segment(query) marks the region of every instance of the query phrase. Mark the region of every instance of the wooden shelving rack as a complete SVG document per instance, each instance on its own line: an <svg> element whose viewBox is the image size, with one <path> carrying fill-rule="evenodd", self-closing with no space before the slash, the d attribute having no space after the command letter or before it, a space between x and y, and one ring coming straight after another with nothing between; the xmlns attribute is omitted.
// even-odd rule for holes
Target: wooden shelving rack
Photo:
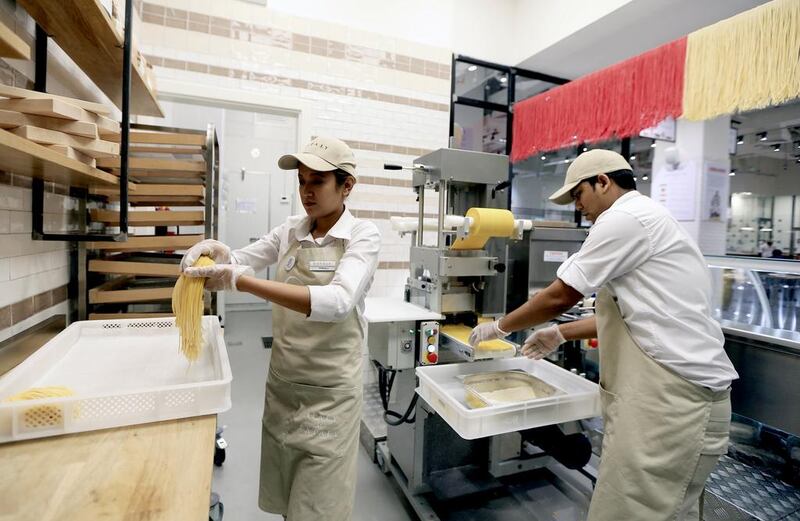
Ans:
<svg viewBox="0 0 800 521"><path fill-rule="evenodd" d="M44 29L87 75L118 107L122 109L123 62L121 50L123 43L123 36L103 6L96 0L17 0L20 4L40 26ZM140 70L131 66L131 114L163 117L163 112L157 100L156 93L150 88Z"/></svg>
<svg viewBox="0 0 800 521"><path fill-rule="evenodd" d="M184 250L203 239L217 237L217 189L219 177L218 144L212 125L205 132L154 127L133 126L130 136L129 174L134 186L129 197L128 224L133 227L155 227L156 235L129 235L126 242L87 242L86 247L90 251L86 275L91 288L88 293L89 319L171 316L171 299L173 287L179 274L180 255L174 251ZM98 208L90 210L90 221L108 226L117 225L119 218L118 210ZM119 204L119 192L105 187L92 187L89 192L91 196L110 205ZM113 175L117 170L119 162L110 157L99 164ZM181 227L203 225L203 233L181 233ZM216 313L216 299L207 300L207 312ZM172 226L178 231L173 235L166 235Z"/></svg>

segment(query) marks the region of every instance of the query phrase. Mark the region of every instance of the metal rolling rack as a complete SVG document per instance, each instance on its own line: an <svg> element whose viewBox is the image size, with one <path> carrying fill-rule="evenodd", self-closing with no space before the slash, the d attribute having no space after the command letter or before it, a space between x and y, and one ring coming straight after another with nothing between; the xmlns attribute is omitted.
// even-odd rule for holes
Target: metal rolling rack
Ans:
<svg viewBox="0 0 800 521"><path fill-rule="evenodd" d="M180 255L173 252L185 249L204 238L217 238L218 232L219 144L213 124L204 131L145 125L132 125L129 165L132 189L127 202L134 209L128 213L130 226L155 227L155 235L130 235L125 243L90 242L85 247L94 251L86 266L86 279L92 287L88 292L88 309L81 310L81 315L93 319L153 317L171 315L170 298L179 269ZM112 227L119 222L119 213L103 209L93 209L90 214L93 220ZM93 188L90 195L106 202L116 202L119 198L112 189ZM180 226L203 226L203 233L180 234ZM101 161L100 167L115 170L120 165L117 160ZM216 314L216 295L212 295L206 312ZM201 207L203 211L175 209L179 207ZM136 207L158 207L154 210L136 211ZM176 226L176 234L170 235L166 229Z"/></svg>

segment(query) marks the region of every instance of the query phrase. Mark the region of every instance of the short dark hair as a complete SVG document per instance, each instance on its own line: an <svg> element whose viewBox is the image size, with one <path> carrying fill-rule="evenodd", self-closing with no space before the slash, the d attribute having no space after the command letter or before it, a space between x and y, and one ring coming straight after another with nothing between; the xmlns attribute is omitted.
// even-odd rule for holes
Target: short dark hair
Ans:
<svg viewBox="0 0 800 521"><path fill-rule="evenodd" d="M349 173L341 169L337 169L333 171L336 180L337 186L342 186L348 177L354 177Z"/></svg>
<svg viewBox="0 0 800 521"><path fill-rule="evenodd" d="M623 169L621 170L613 171L605 174L621 188L627 190L636 190L636 182L632 170ZM599 175L585 180L593 188L597 182Z"/></svg>

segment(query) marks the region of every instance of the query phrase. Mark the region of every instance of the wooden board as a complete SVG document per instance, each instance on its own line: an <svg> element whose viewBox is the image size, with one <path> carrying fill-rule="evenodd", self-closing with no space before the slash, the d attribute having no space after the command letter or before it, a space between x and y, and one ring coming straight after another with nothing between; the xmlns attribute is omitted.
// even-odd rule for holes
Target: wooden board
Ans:
<svg viewBox="0 0 800 521"><path fill-rule="evenodd" d="M197 146L204 147L206 143L206 138L205 134L182 133L172 132L161 132L138 130L132 130L130 133L130 144L166 145L189 146Z"/></svg>
<svg viewBox="0 0 800 521"><path fill-rule="evenodd" d="M199 155L203 154L203 148L199 147L164 146L133 145L130 148L131 153L152 153L176 155Z"/></svg>
<svg viewBox="0 0 800 521"><path fill-rule="evenodd" d="M86 116L86 111L75 105L70 104L62 100L53 98L32 98L28 99L0 99L0 109L21 112L27 114L46 116L76 121L81 120L88 120L92 118Z"/></svg>
<svg viewBox="0 0 800 521"><path fill-rule="evenodd" d="M127 242L90 242L86 243L87 249L110 251L145 251L178 250L187 249L204 239L204 235L200 234L198 235L164 236L129 236Z"/></svg>
<svg viewBox="0 0 800 521"><path fill-rule="evenodd" d="M216 415L204 416L9 443L0 445L0 460L9 471L0 473L0 492L4 499L1 518L18 521L146 520L151 521L204 520L208 518L216 423Z"/></svg>
<svg viewBox="0 0 800 521"><path fill-rule="evenodd" d="M52 145L61 145L71 147L92 157L96 158L101 157L118 158L119 154L119 144L106 141L79 137L52 130L44 129L27 125L10 130L12 133L36 143Z"/></svg>
<svg viewBox="0 0 800 521"><path fill-rule="evenodd" d="M5 23L0 22L0 56L10 58L27 60L31 60L31 51L30 46L15 33L13 29L9 28Z"/></svg>
<svg viewBox="0 0 800 521"><path fill-rule="evenodd" d="M77 121L68 120L43 116L30 115L12 111L4 110L0 110L0 128L7 129L28 125L32 126L66 133L88 138L95 139L99 137L97 125L91 122Z"/></svg>
<svg viewBox="0 0 800 521"><path fill-rule="evenodd" d="M179 172L185 172L190 173L195 172L204 174L206 170L206 165L205 161L154 158L129 157L128 165L129 171L145 171L166 172L170 173ZM118 158L104 158L98 161L98 168L105 168L118 171L120 166L120 159Z"/></svg>
<svg viewBox="0 0 800 521"><path fill-rule="evenodd" d="M115 23L97 0L66 0L56 1L20 0L19 3L37 23L41 26L87 75L112 101L117 107L121 107L122 87L122 35L117 29ZM159 117L164 116L155 94L148 86L139 68L131 67L131 113ZM131 48L132 56L136 56L137 49Z"/></svg>
<svg viewBox="0 0 800 521"><path fill-rule="evenodd" d="M93 158L84 154L81 152L76 150L71 147L62 145L45 145L50 149L54 150L72 159L79 161L92 167L96 167L96 160Z"/></svg>
<svg viewBox="0 0 800 521"><path fill-rule="evenodd" d="M22 175L40 178L69 186L80 186L84 187L98 185L110 186L119 185L118 177L68 158L57 152L13 134L5 130L0 130L0 170L16 173Z"/></svg>
<svg viewBox="0 0 800 521"><path fill-rule="evenodd" d="M136 185L135 194L143 196L192 196L203 197L205 194L205 187L201 185L158 184L148 184L140 183ZM113 189L109 189L101 187L90 189L91 194L97 195L114 196L118 197L120 191Z"/></svg>
<svg viewBox="0 0 800 521"><path fill-rule="evenodd" d="M112 290L103 290L96 288L89 290L89 304L147 302L165 300L171 300L172 297L173 287L165 287L163 288L143 288Z"/></svg>
<svg viewBox="0 0 800 521"><path fill-rule="evenodd" d="M120 261L93 259L89 261L88 270L92 272L115 274L124 274L144 276L153 276L176 277L180 276L180 265L173 263L138 262L128 261Z"/></svg>
<svg viewBox="0 0 800 521"><path fill-rule="evenodd" d="M59 99L73 105L83 108L83 109L96 114L107 115L111 114L110 108L103 104L86 101L42 92L4 85L0 85L0 96L11 98L20 98L33 99L48 98Z"/></svg>
<svg viewBox="0 0 800 521"><path fill-rule="evenodd" d="M186 225L200 225L204 223L204 211L128 211L128 222L129 226L163 226ZM119 212L99 209L92 209L90 212L90 217L93 222L101 222L114 225L119 224Z"/></svg>
<svg viewBox="0 0 800 521"><path fill-rule="evenodd" d="M122 312L118 313L91 313L87 316L89 320L108 320L123 319L146 318L157 318L174 317L174 313L165 313L127 312Z"/></svg>

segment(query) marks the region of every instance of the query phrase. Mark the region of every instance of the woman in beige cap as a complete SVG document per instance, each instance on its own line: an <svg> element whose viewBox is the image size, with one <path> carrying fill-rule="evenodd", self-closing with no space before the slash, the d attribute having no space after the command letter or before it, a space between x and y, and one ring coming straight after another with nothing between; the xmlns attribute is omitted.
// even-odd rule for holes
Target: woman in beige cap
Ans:
<svg viewBox="0 0 800 521"><path fill-rule="evenodd" d="M719 325L710 315L710 279L704 259L696 244L664 207L636 191L632 169L622 156L612 151L598 149L581 154L568 169L564 186L549 198L558 205L574 202L576 209L594 223L582 248L559 267L555 282L499 321L479 325L472 331L471 343L492 339L550 320L572 307L579 299L597 292L596 317L541 329L530 335L523 346L523 354L540 359L568 340L599 337L601 402L605 423L601 465L588 516L588 521L678 521L699 518L698 500L706 480L720 456L726 452L731 411L729 384L738 376L723 347L724 339Z"/></svg>
<svg viewBox="0 0 800 521"><path fill-rule="evenodd" d="M366 325L363 317L365 296L370 288L377 265L380 237L375 223L354 218L344 204L357 179L354 154L345 143L335 138L317 137L301 153L282 156L277 163L284 170L298 170L299 191L306 216L294 216L252 244L234 251L218 241L205 240L191 248L180 263L185 275L207 277L206 288L245 291L273 302L273 344L262 424L261 470L259 505L262 510L283 515L291 521L350 520L355 494L357 448L361 409L361 363ZM254 271L278 263L275 280L263 280L253 277ZM210 255L217 264L203 269L191 267L200 255Z"/></svg>

